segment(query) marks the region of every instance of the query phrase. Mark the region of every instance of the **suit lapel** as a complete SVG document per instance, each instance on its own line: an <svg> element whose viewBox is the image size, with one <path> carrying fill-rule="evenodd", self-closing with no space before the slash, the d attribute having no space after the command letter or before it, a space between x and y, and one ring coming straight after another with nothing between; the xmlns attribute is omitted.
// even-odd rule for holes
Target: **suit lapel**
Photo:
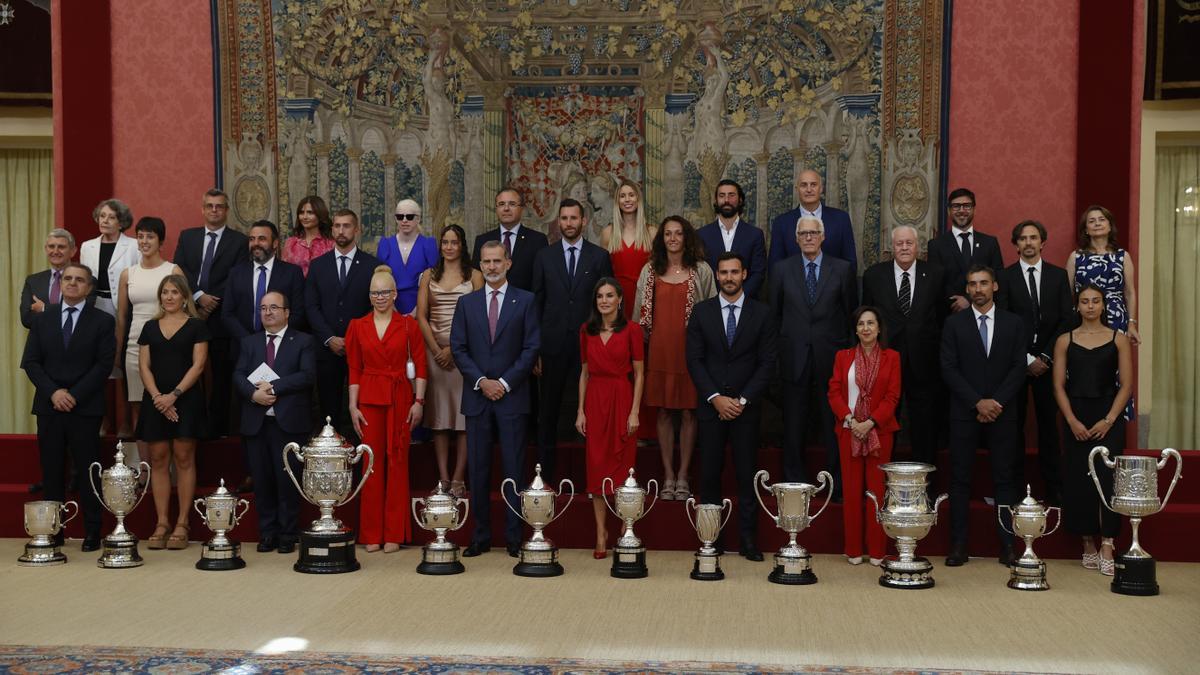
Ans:
<svg viewBox="0 0 1200 675"><path fill-rule="evenodd" d="M498 340L504 329L512 319L518 308L518 302L516 297L512 293L512 287L510 282L510 289L505 293L505 297L497 324L494 342Z"/></svg>
<svg viewBox="0 0 1200 675"><path fill-rule="evenodd" d="M747 331L746 327L750 325L750 322L755 315L748 298L743 295L742 309L738 311L737 321L733 343L727 346L727 350L731 352ZM722 325L721 330L724 334L724 325Z"/></svg>

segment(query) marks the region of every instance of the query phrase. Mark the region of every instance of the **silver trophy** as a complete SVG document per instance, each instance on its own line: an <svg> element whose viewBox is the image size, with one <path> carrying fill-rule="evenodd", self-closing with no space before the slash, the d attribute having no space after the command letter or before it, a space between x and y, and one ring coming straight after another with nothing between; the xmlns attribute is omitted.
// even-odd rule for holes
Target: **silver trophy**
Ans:
<svg viewBox="0 0 1200 675"><path fill-rule="evenodd" d="M652 478L645 488L640 487L634 478L635 470L631 467L623 486L613 489L615 508L607 500L608 486L615 483L611 477L605 477L601 487L602 496L608 509L615 515L623 520L625 530L614 548L614 555L610 575L617 578L642 578L648 576L648 569L646 563L646 550L641 539L633 533L633 524L650 512L658 498L658 482ZM644 504L651 485L654 489L654 499L648 508Z"/></svg>
<svg viewBox="0 0 1200 675"><path fill-rule="evenodd" d="M103 541L103 552L96 563L102 568L124 568L140 566L144 563L137 550L138 538L125 528L124 519L140 502L150 488L150 465L144 461L140 461L136 471L125 465L122 442L118 442L113 467L100 471L101 487L97 489L94 470L103 469L99 462L94 462L89 466L88 475L93 491L107 510L116 517L116 527ZM138 495L139 480L144 474L148 480Z"/></svg>
<svg viewBox="0 0 1200 675"><path fill-rule="evenodd" d="M18 558L18 564L22 566L37 567L64 564L67 560L56 540L57 535L64 529L67 523L79 514L79 505L73 501L63 502L45 500L26 502L24 506L24 527L27 534L33 538L25 545L25 553ZM74 506L74 511L65 520L61 516L68 510L67 506Z"/></svg>
<svg viewBox="0 0 1200 675"><path fill-rule="evenodd" d="M690 575L692 579L705 581L722 580L725 576L720 566L721 554L714 545L732 512L732 503L730 499L724 499L722 505L697 503L694 497L689 497L685 504L685 513L702 543L701 547L694 555L695 559L693 569ZM722 519L722 511L726 512Z"/></svg>
<svg viewBox="0 0 1200 675"><path fill-rule="evenodd" d="M937 507L949 497L944 493L931 505L927 494L928 474L937 469L932 465L915 462L892 462L878 466L886 475L882 507L874 494L868 490L865 494L874 503L876 518L888 536L896 541L898 556L886 556L881 564L882 574L879 580L880 585L891 588L920 589L934 586L931 563L925 558L915 556L916 542L924 537L937 521Z"/></svg>
<svg viewBox="0 0 1200 675"><path fill-rule="evenodd" d="M221 478L216 492L204 498L195 499L193 505L207 527L214 532L214 536L202 546L200 559L196 564L196 569L214 571L232 570L244 568L246 564L240 555L240 543L227 537L227 532L233 529L249 509L250 503L227 490Z"/></svg>
<svg viewBox="0 0 1200 675"><path fill-rule="evenodd" d="M1051 534L1058 528L1062 521L1060 507L1047 507L1031 497L1031 488L1027 483L1027 496L1017 506L998 505L997 516L1003 529L1008 533L1022 538L1025 543L1025 553L1011 564L1011 577L1007 584L1010 589L1039 591L1051 588L1046 579L1046 565L1033 551L1033 541L1037 538ZM1006 509L1011 514L1012 530L1008 530L1000 516L1000 509ZM1055 525L1050 531L1046 531L1047 520L1051 511L1057 511L1058 515Z"/></svg>
<svg viewBox="0 0 1200 675"><path fill-rule="evenodd" d="M533 535L521 545L519 561L513 571L517 576L549 577L563 574L563 568L558 561L558 550L542 531L568 509L575 492L573 484L569 479L562 479L557 493L547 488L541 477L541 464L535 466L535 476L529 488L518 493L514 479L506 478L501 484L501 496L507 507L533 528ZM504 489L510 482L520 501L521 511L517 512L504 496ZM556 515L555 500L562 495L564 485L571 487L571 495L562 511Z"/></svg>
<svg viewBox="0 0 1200 675"><path fill-rule="evenodd" d="M434 492L427 498L413 498L411 506L414 518L421 528L435 533L436 540L422 547L422 559L417 568L417 573L431 575L445 575L462 573L466 570L459 558L459 546L446 540L446 533L460 528L466 522L469 511L469 501L452 495L444 491L440 480ZM421 512L416 511L418 503L423 506ZM460 516L459 503L464 506Z"/></svg>
<svg viewBox="0 0 1200 675"><path fill-rule="evenodd" d="M350 501L358 494L373 470L373 450L365 444L354 446L334 430L328 416L322 431L310 440L308 445L302 448L295 442L289 443L283 448L282 459L285 470L301 495L320 510L320 517L311 524L310 528L300 534L299 558L293 567L295 571L306 573L342 573L356 571L362 566L356 561L354 532L333 516L333 509ZM352 488L354 481L353 465L359 462L365 453L369 459L357 487ZM303 466L302 481L297 481L289 461L289 453L294 453Z"/></svg>
<svg viewBox="0 0 1200 675"><path fill-rule="evenodd" d="M1132 540L1130 549L1115 559L1115 574L1110 586L1112 592L1128 595L1147 596L1158 595L1159 589L1156 579L1156 563L1153 557L1140 546L1139 527L1142 519L1163 509L1181 475L1182 463L1178 452L1171 448L1164 449L1157 461L1152 457L1121 455L1111 460L1107 447L1095 446L1088 456L1088 471L1106 508L1129 518L1132 530ZM1113 496L1110 503L1106 502L1093 461L1098 454L1107 467L1114 470ZM1157 475L1171 456L1176 460L1175 473L1165 496L1159 500Z"/></svg>
<svg viewBox="0 0 1200 675"><path fill-rule="evenodd" d="M828 491L825 503L817 513L810 515L810 505L813 497L821 490L833 485L833 477L825 470L818 474L819 485L785 482L768 486L769 474L766 470L759 470L754 479L756 488L759 484L776 497L778 514L773 514L763 503L761 493L756 489L755 493L763 509L789 537L788 543L775 554L775 567L768 577L770 582L789 585L803 585L817 583L817 578L811 568L811 555L797 543L797 535L802 531L826 509L832 496L832 489Z"/></svg>

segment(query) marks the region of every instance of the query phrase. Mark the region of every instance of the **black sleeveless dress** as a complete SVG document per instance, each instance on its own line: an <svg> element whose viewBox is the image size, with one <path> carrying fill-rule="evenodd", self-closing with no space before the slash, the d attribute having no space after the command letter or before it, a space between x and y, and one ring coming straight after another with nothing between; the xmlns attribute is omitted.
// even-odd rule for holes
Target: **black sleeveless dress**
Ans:
<svg viewBox="0 0 1200 675"><path fill-rule="evenodd" d="M151 369L158 390L166 394L176 388L192 365L194 346L201 342L209 342L211 338L206 322L196 318L189 318L179 330L168 339L161 333L160 322L156 320L146 321L137 344L149 346ZM136 438L145 441L159 441L180 438L198 438L203 436L207 426L205 400L202 379L184 393L175 404L179 417L179 422L171 422L155 408L149 390L144 392Z"/></svg>
<svg viewBox="0 0 1200 675"><path fill-rule="evenodd" d="M1120 518L1101 504L1095 486L1088 472L1087 459L1092 447L1107 446L1111 458L1122 454L1125 440L1125 419L1119 413L1116 420L1102 439L1080 441L1076 439L1064 418L1062 434L1064 453L1064 479L1063 512L1065 529L1074 535L1116 537L1120 528ZM1065 389L1074 415L1087 429L1107 415L1118 391L1117 376L1119 358L1114 329L1110 341L1091 350L1074 342L1072 330L1067 352ZM1113 473L1098 456L1094 466L1107 502L1111 498Z"/></svg>

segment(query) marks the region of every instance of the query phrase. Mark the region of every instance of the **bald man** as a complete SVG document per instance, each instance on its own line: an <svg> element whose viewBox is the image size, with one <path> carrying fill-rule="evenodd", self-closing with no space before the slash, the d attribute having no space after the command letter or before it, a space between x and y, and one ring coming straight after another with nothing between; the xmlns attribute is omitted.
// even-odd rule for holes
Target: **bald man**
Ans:
<svg viewBox="0 0 1200 675"><path fill-rule="evenodd" d="M800 202L799 206L775 218L772 223L770 246L768 257L768 275L778 262L800 254L801 250L795 239L796 224L801 217L814 217L824 224L825 238L821 248L823 254L849 262L852 277L857 274L857 251L849 213L823 203L823 180L818 172L807 168L797 176L796 187Z"/></svg>

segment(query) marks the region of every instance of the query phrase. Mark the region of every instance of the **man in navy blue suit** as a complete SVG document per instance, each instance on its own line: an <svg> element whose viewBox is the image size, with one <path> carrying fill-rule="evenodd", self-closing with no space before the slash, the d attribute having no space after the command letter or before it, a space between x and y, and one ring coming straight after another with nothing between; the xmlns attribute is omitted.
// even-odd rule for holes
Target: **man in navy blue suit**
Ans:
<svg viewBox="0 0 1200 675"><path fill-rule="evenodd" d="M281 459L282 448L291 441L304 446L310 430L311 388L316 375L316 349L312 337L289 326L290 301L282 292L270 291L261 296L259 313L262 329L241 338L238 361L233 376L234 386L242 396L241 428L253 481L260 536L257 551L268 552L277 548L280 553L289 554L294 552L298 537L299 495L284 469ZM250 378L261 365L266 365L278 378ZM298 473L302 468L293 462L293 472Z"/></svg>
<svg viewBox="0 0 1200 675"><path fill-rule="evenodd" d="M305 288L306 319L318 344L317 367L317 386L321 418L330 417L337 428L348 435L354 432L341 422L347 406L343 404L347 374L344 335L349 322L371 311L369 292L371 276L381 260L357 247L356 243L359 232L359 221L356 213L348 208L333 213L332 229L336 248L312 260Z"/></svg>
<svg viewBox="0 0 1200 675"><path fill-rule="evenodd" d="M763 233L752 222L739 220L744 210L745 193L736 181L725 179L719 182L716 189L713 208L717 215L717 220L700 228L698 232L704 246L706 259L715 274L722 254L726 252L738 253L748 265L747 276L742 288L749 297L757 297L765 281L767 264L765 239Z"/></svg>
<svg viewBox="0 0 1200 675"><path fill-rule="evenodd" d="M797 178L797 191L801 200L798 207L775 218L772 224L770 248L768 259L768 271L772 271L778 262L801 253L800 247L795 238L796 225L801 217L815 217L823 223L825 236L821 249L824 254L846 261L850 264L851 277L857 275L857 253L853 230L849 214L842 210L823 204L823 184L820 174L811 169L802 171Z"/></svg>
<svg viewBox="0 0 1200 675"><path fill-rule="evenodd" d="M259 309L264 295L271 291L278 291L287 297L289 309L289 326L298 329L304 329L304 275L299 266L280 260L275 254L279 237L277 225L267 220L259 220L250 227L248 235L250 262L237 264L230 272L223 309L221 317L226 329L238 344L245 337L262 329Z"/></svg>
<svg viewBox="0 0 1200 675"><path fill-rule="evenodd" d="M491 550L490 504L493 433L499 436L504 477L520 482L519 474L524 464L527 418L530 407L530 375L540 349L540 330L534 295L509 284L506 275L512 263L502 243L491 241L481 245L479 264L486 283L483 288L463 296L456 305L451 328L450 343L455 363L463 376L461 412L466 415L471 508L476 522L471 543L462 555L472 557ZM507 515L506 541L508 554L516 558L521 544L521 520L511 510ZM514 509L519 507L512 495L504 495Z"/></svg>

